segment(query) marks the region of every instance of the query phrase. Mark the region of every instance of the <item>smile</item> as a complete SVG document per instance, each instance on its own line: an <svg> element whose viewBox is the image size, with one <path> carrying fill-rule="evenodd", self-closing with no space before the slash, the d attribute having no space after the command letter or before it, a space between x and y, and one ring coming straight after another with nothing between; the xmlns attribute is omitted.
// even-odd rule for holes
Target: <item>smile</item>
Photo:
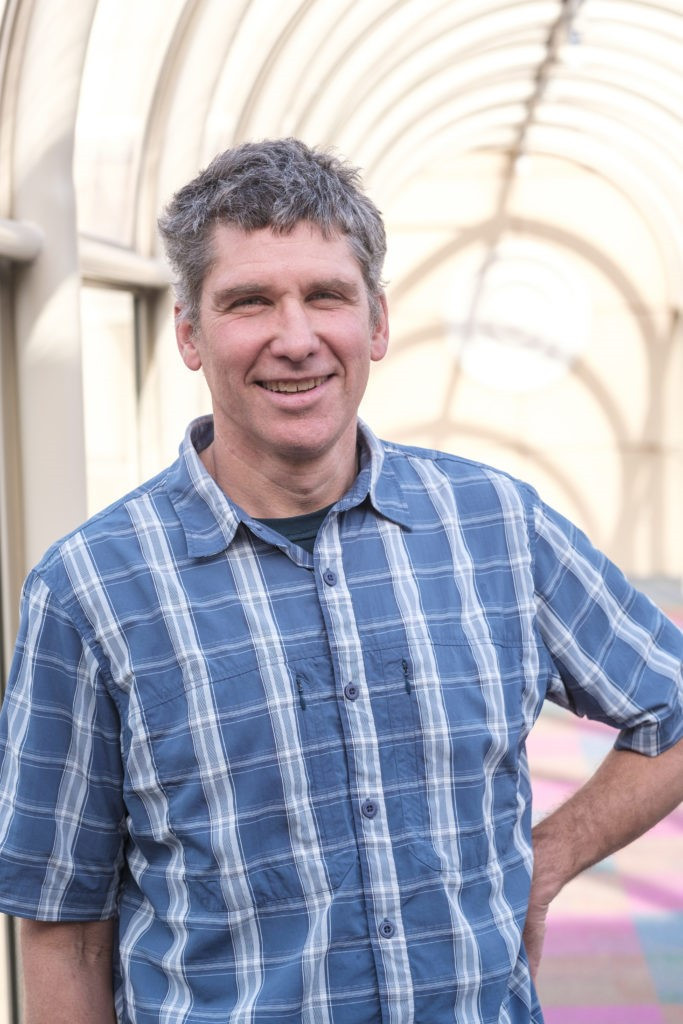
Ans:
<svg viewBox="0 0 683 1024"><path fill-rule="evenodd" d="M308 379L284 381L263 381L259 382L260 386L269 391L280 393L297 393L311 390L319 386L324 383L327 377L317 377Z"/></svg>

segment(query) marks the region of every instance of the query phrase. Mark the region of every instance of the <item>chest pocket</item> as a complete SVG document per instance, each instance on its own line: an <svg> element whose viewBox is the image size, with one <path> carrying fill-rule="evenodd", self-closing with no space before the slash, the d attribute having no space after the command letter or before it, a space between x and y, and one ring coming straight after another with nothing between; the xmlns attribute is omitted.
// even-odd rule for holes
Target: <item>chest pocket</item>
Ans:
<svg viewBox="0 0 683 1024"><path fill-rule="evenodd" d="M444 871L453 866L462 875L484 873L491 853L492 836L498 857L513 847L513 831L519 817L520 758L526 732L523 708L525 685L523 648L519 645L499 644L487 637L476 643L435 643L412 650L403 657L395 655L392 676L398 678L407 660L410 696L397 691L389 713L395 718L403 709L403 769L417 773L414 782L400 787L406 830L419 841L442 836L437 852Z"/></svg>
<svg viewBox="0 0 683 1024"><path fill-rule="evenodd" d="M333 893L351 867L349 857L329 851L316 814L316 788L310 777L311 752L303 742L297 720L297 697L286 665L271 665L268 694L260 672L250 671L185 687L169 679L168 699L148 707L131 705L126 794L131 817L131 834L146 862L168 872L182 849L182 879L190 880L195 898L208 909L228 911L283 902L305 905L314 893Z"/></svg>

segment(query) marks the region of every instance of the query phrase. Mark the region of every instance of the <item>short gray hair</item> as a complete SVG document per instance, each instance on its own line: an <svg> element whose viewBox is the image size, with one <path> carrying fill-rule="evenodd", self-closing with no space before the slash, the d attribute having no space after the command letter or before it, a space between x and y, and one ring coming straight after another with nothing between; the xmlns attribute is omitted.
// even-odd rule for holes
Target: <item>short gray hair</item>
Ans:
<svg viewBox="0 0 683 1024"><path fill-rule="evenodd" d="M378 322L383 287L381 277L386 248L385 230L380 212L363 190L358 169L342 160L331 152L313 148L294 138L245 143L222 152L195 178L176 193L159 219L159 227L169 261L176 276L176 294L184 316L197 327L203 283L214 259L211 238L215 225L224 223L249 231L267 228L286 235L302 222L314 224L327 239L338 233L347 236L351 249L359 264L367 288L373 326Z"/></svg>

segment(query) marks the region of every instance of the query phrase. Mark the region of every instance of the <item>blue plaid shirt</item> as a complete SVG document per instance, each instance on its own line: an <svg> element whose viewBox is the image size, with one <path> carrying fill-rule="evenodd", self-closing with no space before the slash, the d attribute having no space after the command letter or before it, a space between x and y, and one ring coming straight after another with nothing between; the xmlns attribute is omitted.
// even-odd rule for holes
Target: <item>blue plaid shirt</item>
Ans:
<svg viewBox="0 0 683 1024"><path fill-rule="evenodd" d="M22 622L0 734L0 908L21 916L65 922L119 916L118 1014L124 1024L379 1024L517 1024L542 1021L521 943L531 869L529 781L524 743L545 698L620 728L619 745L653 756L683 734L681 669L683 637L575 528L543 505L532 489L491 468L443 454L382 443L361 426L361 469L354 486L327 514L312 556L230 504L195 454L211 440L211 420L192 425L175 465L52 548L25 584Z"/></svg>

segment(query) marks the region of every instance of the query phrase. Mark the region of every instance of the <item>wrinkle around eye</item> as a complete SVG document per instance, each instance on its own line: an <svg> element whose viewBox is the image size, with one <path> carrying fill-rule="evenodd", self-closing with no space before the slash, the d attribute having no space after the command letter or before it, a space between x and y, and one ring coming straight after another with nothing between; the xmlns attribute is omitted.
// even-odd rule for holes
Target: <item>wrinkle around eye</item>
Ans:
<svg viewBox="0 0 683 1024"><path fill-rule="evenodd" d="M353 301L346 296L331 293L322 292L315 293L308 298L309 302L314 305L319 305L325 308L334 308L352 305Z"/></svg>
<svg viewBox="0 0 683 1024"><path fill-rule="evenodd" d="M265 298L261 296L244 296L246 297L235 300L229 305L228 310L262 306L268 304Z"/></svg>

